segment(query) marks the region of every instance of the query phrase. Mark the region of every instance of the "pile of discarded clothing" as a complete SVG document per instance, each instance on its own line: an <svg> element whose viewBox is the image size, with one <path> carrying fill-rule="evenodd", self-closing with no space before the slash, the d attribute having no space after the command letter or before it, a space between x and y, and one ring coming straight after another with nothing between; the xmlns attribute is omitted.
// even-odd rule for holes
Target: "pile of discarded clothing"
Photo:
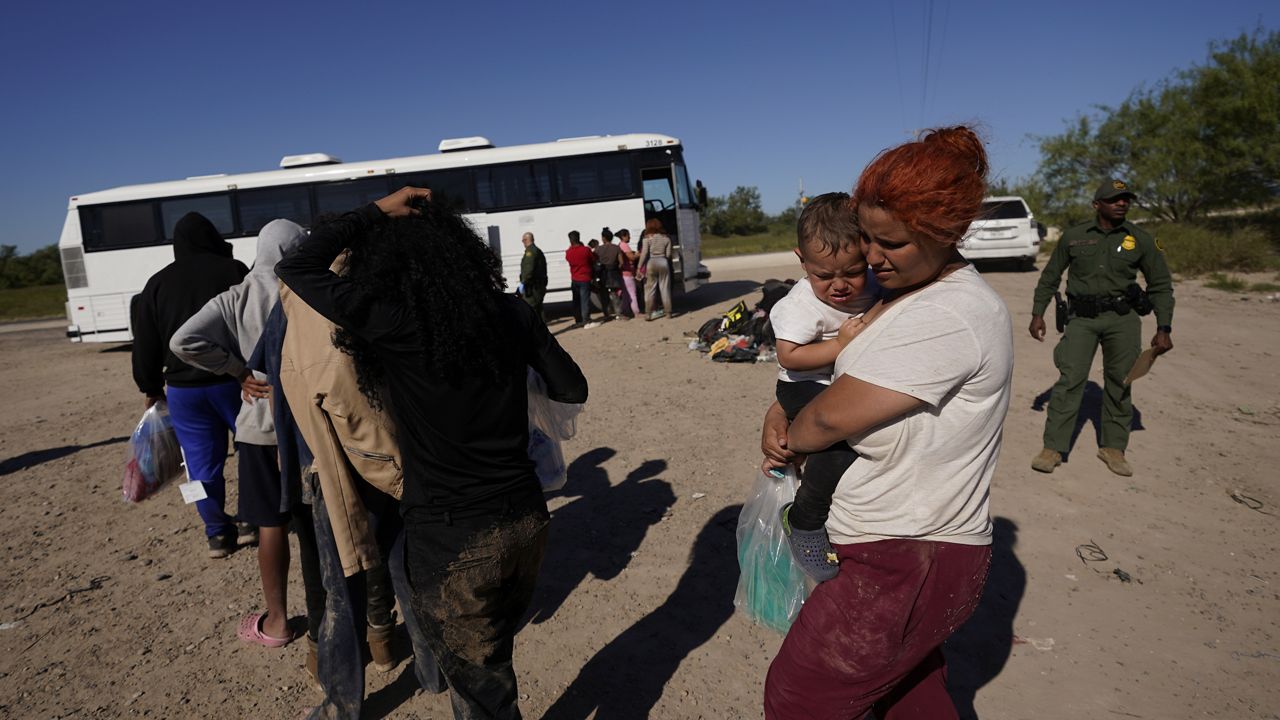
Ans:
<svg viewBox="0 0 1280 720"><path fill-rule="evenodd" d="M685 333L690 338L689 349L707 354L711 360L718 362L772 362L776 361L775 338L769 318L770 311L777 302L787 295L795 281L770 279L765 282L762 288L762 299L751 309L745 301L739 301L720 316L707 320L698 330Z"/></svg>

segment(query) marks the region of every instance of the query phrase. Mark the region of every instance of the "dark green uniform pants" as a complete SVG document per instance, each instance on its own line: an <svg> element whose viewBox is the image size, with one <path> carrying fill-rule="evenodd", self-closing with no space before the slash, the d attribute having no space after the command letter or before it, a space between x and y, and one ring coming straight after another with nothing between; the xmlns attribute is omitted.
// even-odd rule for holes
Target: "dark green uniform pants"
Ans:
<svg viewBox="0 0 1280 720"><path fill-rule="evenodd" d="M1126 450L1133 413L1129 386L1122 381L1140 354L1141 317L1131 312L1122 316L1108 310L1093 318L1072 318L1054 351L1054 359L1061 376L1052 389L1044 433L1044 446L1064 454L1068 452L1089 371L1098 346L1102 346L1104 365L1104 388L1101 418L1101 447Z"/></svg>
<svg viewBox="0 0 1280 720"><path fill-rule="evenodd" d="M535 289L526 287L524 291L523 298L527 304L529 304L537 314L539 318L545 321L545 317L543 309L543 303L545 295L545 289Z"/></svg>

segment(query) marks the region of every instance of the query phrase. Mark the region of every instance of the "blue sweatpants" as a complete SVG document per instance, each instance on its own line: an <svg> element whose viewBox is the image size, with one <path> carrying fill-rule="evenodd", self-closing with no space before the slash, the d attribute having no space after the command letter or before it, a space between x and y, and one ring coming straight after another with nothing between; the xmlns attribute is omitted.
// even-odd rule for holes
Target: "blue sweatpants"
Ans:
<svg viewBox="0 0 1280 720"><path fill-rule="evenodd" d="M197 510L205 526L207 537L236 533L233 519L225 513L225 484L224 469L228 448L228 433L235 431L235 421L241 405L240 385L233 381L213 385L194 387L167 387L166 394L170 416L187 464L187 474L192 481L203 481L208 497L196 503Z"/></svg>

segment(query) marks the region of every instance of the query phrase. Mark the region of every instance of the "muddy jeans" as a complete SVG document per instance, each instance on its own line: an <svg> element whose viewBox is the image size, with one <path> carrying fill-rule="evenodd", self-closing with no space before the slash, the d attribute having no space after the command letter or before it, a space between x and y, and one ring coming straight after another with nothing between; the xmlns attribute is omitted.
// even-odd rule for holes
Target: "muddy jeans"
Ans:
<svg viewBox="0 0 1280 720"><path fill-rule="evenodd" d="M971 615L978 603L988 572L990 547L900 539L834 546L842 562L837 578L819 584L807 600L768 671L765 686L765 719L770 720L808 720L816 718L861 718L874 707L879 720L955 720L959 715L946 689L946 669L940 645Z"/></svg>
<svg viewBox="0 0 1280 720"><path fill-rule="evenodd" d="M544 501L539 497L537 503L473 518L416 522L406 524L406 562L412 594L412 606L449 686L454 716L459 720L499 719L512 720L520 718L512 656L515 632L529 606L547 542L549 518Z"/></svg>
<svg viewBox="0 0 1280 720"><path fill-rule="evenodd" d="M367 620L375 622L382 616L391 621L391 610L394 599L386 586L388 582L404 608L410 593L404 565L405 541L394 500L367 486L361 486L362 494L375 522L375 530L387 561L378 573L359 573L350 577L344 576L323 496L315 491L312 513L320 566L324 581L324 608L319 629L318 680L325 692L325 700L307 716L312 720L355 720L361 716L365 684L362 641ZM421 625L412 612L405 612L404 621L414 653L414 671L421 688L432 693L442 692L445 687Z"/></svg>

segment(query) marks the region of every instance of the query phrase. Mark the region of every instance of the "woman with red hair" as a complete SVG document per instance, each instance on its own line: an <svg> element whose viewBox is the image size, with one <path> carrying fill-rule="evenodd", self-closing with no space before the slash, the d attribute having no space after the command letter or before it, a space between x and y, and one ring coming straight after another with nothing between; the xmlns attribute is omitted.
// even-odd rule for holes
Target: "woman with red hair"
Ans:
<svg viewBox="0 0 1280 720"><path fill-rule="evenodd" d="M992 536L988 497L1009 399L1013 355L1010 318L1004 303L960 254L956 246L979 211L986 187L987 157L980 139L966 127L933 130L920 139L883 152L863 171L850 202L861 223L863 251L885 295L867 315L869 324L839 355L832 384L789 424L777 404L767 413L762 440L766 467L776 467L845 439L861 457L848 468L835 493L826 528L840 561L839 575L815 587L770 668L765 687L765 714L768 719L861 718L873 707L879 720L958 718L946 689L942 643L976 609L987 574Z"/></svg>

